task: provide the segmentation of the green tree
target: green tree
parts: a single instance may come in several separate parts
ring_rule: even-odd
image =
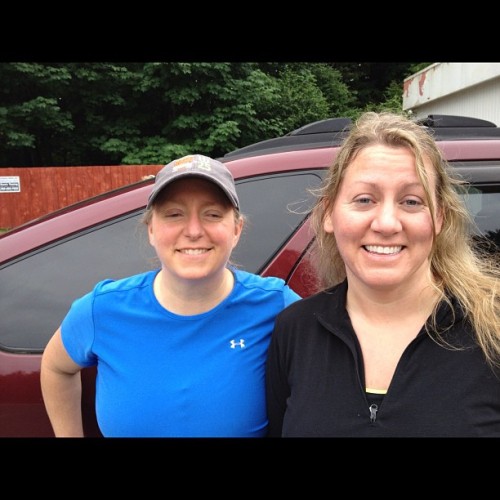
[[[409,63],[318,63],[304,62],[282,63],[225,62],[53,63],[14,63],[0,63],[0,166],[130,164],[161,164],[181,155],[197,152],[213,156],[220,156],[233,149],[284,134],[311,122],[334,116],[355,116],[365,109],[383,106],[397,108],[402,100],[402,79],[416,69]]]
[[[382,101],[373,105],[367,104],[364,109],[374,111],[386,111],[401,112],[403,107],[403,98],[402,83],[406,77],[410,76],[415,73],[428,66],[431,63],[418,63],[416,64],[410,64],[407,68],[402,70],[402,73],[398,72],[396,76],[385,88],[382,95],[383,99]]]
[[[139,99],[139,108],[135,114],[147,132],[136,136],[134,141],[118,144],[115,139],[112,146],[119,147],[122,154],[123,163],[165,163],[174,158],[194,151],[213,156],[221,155],[243,143],[253,142],[268,134],[273,135],[280,127],[266,111],[278,96],[278,88],[273,80],[262,72],[252,63],[203,63],[147,63],[143,69],[144,75],[137,90],[143,93]],[[140,109],[147,109],[147,114],[143,113]]]
[[[273,109],[273,114],[281,119],[282,126],[282,133],[298,128],[308,123],[335,116],[346,114],[352,101],[351,96],[338,71],[323,63],[290,63],[283,66],[276,74],[276,78],[279,84],[279,98],[276,102],[277,108]]]
[[[12,159],[14,163],[22,163],[43,165],[50,161],[51,143],[56,142],[63,143],[69,138],[74,126],[69,112],[61,108],[61,98],[67,90],[72,76],[68,68],[36,63],[5,63],[0,65],[0,157]]]

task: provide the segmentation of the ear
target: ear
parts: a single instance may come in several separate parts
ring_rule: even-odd
[[[241,216],[235,224],[234,232],[233,245],[233,250],[237,245],[241,236],[244,224],[244,220]]]
[[[334,233],[334,228],[332,220],[332,212],[330,211],[325,214],[323,222],[323,228],[326,233]]]
[[[436,211],[435,221],[436,225],[436,235],[441,233],[442,228],[444,219],[444,215],[442,207],[439,206]]]
[[[147,229],[148,237],[150,245],[154,247],[154,238],[153,225],[151,220],[150,220],[147,225]]]
[[[332,215],[334,204],[329,203],[327,198],[325,196],[320,202],[323,215],[323,228],[326,233],[334,233],[334,226],[332,220]]]

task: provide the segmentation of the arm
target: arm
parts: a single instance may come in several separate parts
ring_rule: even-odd
[[[286,409],[286,401],[290,394],[290,390],[287,380],[286,371],[283,367],[283,362],[280,357],[280,351],[278,338],[277,327],[275,327],[268,352],[266,366],[266,396],[268,419],[268,437],[281,437],[284,417]]]
[[[82,389],[80,372],[82,368],[71,359],[63,345],[59,328],[48,343],[42,356],[41,369],[41,386],[44,403],[56,437],[84,437],[81,408],[81,399]]]

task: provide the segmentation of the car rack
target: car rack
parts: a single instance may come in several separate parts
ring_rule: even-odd
[[[235,150],[224,155],[223,160],[273,153],[309,149],[340,146],[347,135],[352,124],[352,120],[346,117],[325,119],[310,123],[290,132],[283,136],[258,142]],[[477,118],[455,115],[433,114],[421,119],[416,119],[416,122],[431,131],[434,137],[439,140],[487,139],[500,137],[500,128],[493,122]]]

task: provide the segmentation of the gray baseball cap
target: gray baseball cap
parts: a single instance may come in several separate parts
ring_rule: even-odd
[[[220,187],[227,196],[234,207],[239,210],[239,202],[236,190],[233,176],[227,167],[222,163],[209,157],[198,154],[181,157],[165,165],[156,176],[153,188],[148,200],[147,209],[151,207],[161,190],[174,181],[187,177],[200,177],[208,180]]]

